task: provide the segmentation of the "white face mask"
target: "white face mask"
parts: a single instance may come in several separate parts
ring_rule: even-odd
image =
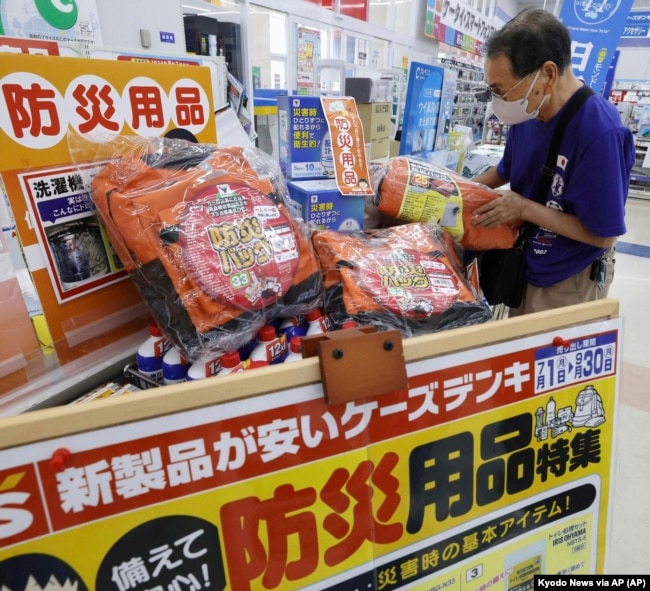
[[[525,95],[522,99],[511,101],[507,101],[500,97],[492,95],[492,106],[494,114],[505,124],[510,125],[514,125],[531,119],[536,118],[548,95],[544,95],[538,107],[530,113],[527,112],[528,102],[528,98],[542,70],[538,70]]]

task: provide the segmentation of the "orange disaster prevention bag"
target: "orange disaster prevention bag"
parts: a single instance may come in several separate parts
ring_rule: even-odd
[[[353,320],[361,324],[372,324],[382,330],[398,329],[407,337],[489,321],[492,315],[489,307],[463,277],[455,245],[450,237],[438,229],[430,229],[422,223],[401,225],[388,228],[344,233],[327,230],[313,232],[312,239],[324,273],[325,297],[325,308],[334,322],[338,324]]]
[[[518,227],[506,224],[492,228],[475,227],[472,223],[472,212],[479,206],[501,196],[498,192],[464,177],[430,161],[410,156],[391,157],[386,163],[371,168],[371,184],[375,194],[373,206],[390,222],[413,223],[436,223],[466,250],[475,251],[512,248],[518,236]]]
[[[162,138],[152,141],[148,147],[107,164],[95,178],[92,187],[92,196],[116,252],[134,281],[162,331],[192,361],[209,354],[231,352],[249,343],[265,323],[275,317],[300,315],[321,303],[323,291],[319,265],[303,221],[293,218],[285,204],[287,189],[278,165],[264,151],[251,147],[223,147]]]

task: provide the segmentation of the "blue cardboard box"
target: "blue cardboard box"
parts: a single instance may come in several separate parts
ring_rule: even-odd
[[[320,96],[306,95],[279,95],[278,101],[279,144],[280,164],[282,171],[286,177],[291,179],[334,178],[334,166],[329,132],[326,118],[321,105]]]
[[[294,214],[312,226],[318,229],[329,229],[339,231],[350,231],[364,229],[365,196],[346,196],[341,194],[334,179],[311,179],[309,180],[287,181],[291,201],[289,204]]]

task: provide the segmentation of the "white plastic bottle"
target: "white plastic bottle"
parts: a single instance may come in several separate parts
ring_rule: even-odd
[[[324,333],[330,330],[331,321],[330,321],[329,317],[323,314],[320,309],[317,308],[310,311],[306,316],[306,320],[308,323],[308,327],[306,335],[311,335]]]
[[[209,357],[204,359],[200,359],[192,364],[187,371],[187,381],[190,381],[204,379],[218,374],[222,368],[219,355],[216,357]]]
[[[139,373],[148,378],[159,383],[163,382],[162,362],[164,354],[170,349],[171,344],[162,334],[156,323],[152,321],[149,326],[149,336],[140,346],[136,354],[136,365]]]
[[[187,374],[190,364],[183,356],[178,348],[174,346],[164,355],[162,364],[163,376],[163,383],[166,385],[184,382],[187,380]]]
[[[289,345],[289,351],[284,361],[285,363],[294,361],[303,360],[302,351],[302,336],[295,336],[291,338]]]
[[[275,327],[270,324],[265,324],[259,331],[257,337],[258,343],[252,351],[249,357],[250,362],[265,362],[271,365],[283,362],[288,352],[287,340],[285,335],[278,336]]]
[[[241,360],[238,350],[230,353],[226,353],[221,356],[219,360],[221,367],[221,369],[217,375],[220,376],[227,375],[231,373],[238,373],[244,371],[247,367],[247,362]]]

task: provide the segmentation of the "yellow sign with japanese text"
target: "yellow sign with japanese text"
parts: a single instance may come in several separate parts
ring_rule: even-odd
[[[617,389],[620,320],[609,320],[566,328],[559,346],[548,333],[407,364],[408,390],[337,405],[326,405],[318,384],[58,439],[0,451],[0,585],[9,591],[54,587],[112,591],[170,589],[242,591],[446,589],[524,591],[532,588],[534,574],[602,574],[608,516]],[[72,451],[67,463],[51,462],[52,451],[63,446]]]
[[[56,351],[59,364],[63,364],[144,329],[148,316],[141,298],[114,252],[96,213],[90,194],[90,184],[106,160],[118,155],[104,153],[98,161],[93,158],[120,136],[160,137],[172,132],[190,134],[200,142],[216,143],[216,134],[209,68],[203,67],[8,53],[0,53],[0,145],[2,149],[0,172],[16,225],[16,230]],[[70,138],[81,138],[96,147],[87,160],[72,151]],[[26,359],[40,352],[17,350],[16,354]]]

